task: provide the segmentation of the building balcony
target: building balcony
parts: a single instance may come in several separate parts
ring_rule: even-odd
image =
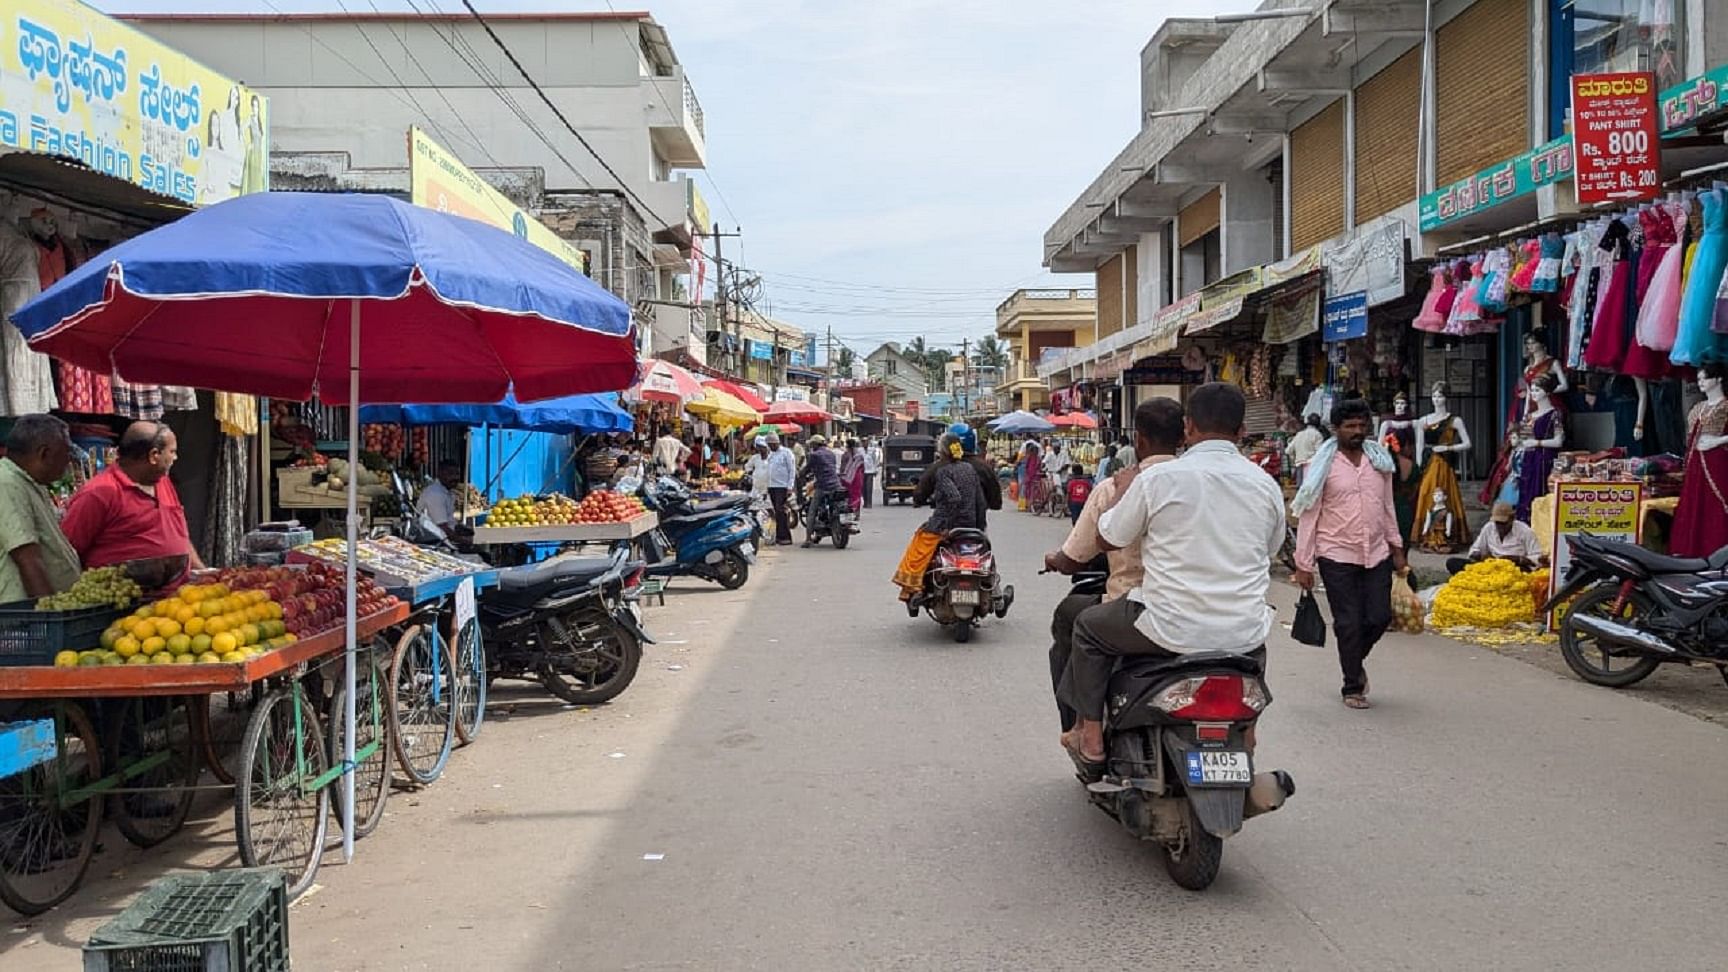
[[[653,212],[644,216],[654,234],[656,242],[674,245],[686,251],[690,248],[693,235],[704,231],[706,223],[706,207],[690,178],[679,176],[670,180],[649,182],[642,194],[642,199]]]
[[[1021,391],[1045,387],[1045,383],[1038,374],[1035,364],[1018,360],[1012,360],[1004,371],[1001,380],[996,383],[995,390],[998,394],[1005,392],[1017,393]]]
[[[996,335],[1006,338],[1017,336],[1024,331],[1073,331],[1079,340],[1089,337],[1096,327],[1096,290],[1089,289],[1028,289],[1018,290],[998,306],[996,313]]]
[[[651,137],[656,151],[676,168],[705,168],[706,147],[703,111],[682,68],[673,67],[671,75],[645,77],[641,79]]]

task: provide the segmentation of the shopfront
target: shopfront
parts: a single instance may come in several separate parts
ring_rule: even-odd
[[[208,204],[268,188],[268,116],[265,98],[74,0],[16,0],[0,25],[0,315],[8,315],[76,267],[126,239]],[[191,387],[129,385],[120,375],[89,372],[32,352],[11,325],[0,326],[4,373],[0,396],[0,424],[18,415],[51,411],[69,421],[83,456],[56,492],[63,497],[110,459],[115,438],[130,419],[161,419],[179,432],[179,459],[173,471],[195,541],[214,562],[231,562],[250,505],[256,511],[258,402],[247,396],[195,392]]]

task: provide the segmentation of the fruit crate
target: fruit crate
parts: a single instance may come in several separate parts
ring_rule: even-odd
[[[473,542],[478,545],[541,542],[592,542],[626,540],[632,539],[654,528],[658,523],[657,515],[651,511],[646,511],[628,520],[602,523],[557,524],[533,526],[495,527],[479,527],[474,530]]]
[[[84,650],[98,647],[102,633],[111,624],[127,612],[123,609],[101,606],[63,611],[37,611],[31,600],[0,604],[0,666],[31,666],[52,664],[55,655],[62,650]]]
[[[290,965],[286,885],[281,872],[273,867],[171,875],[156,882],[120,915],[94,932],[83,949],[83,969],[91,972],[288,972]]]

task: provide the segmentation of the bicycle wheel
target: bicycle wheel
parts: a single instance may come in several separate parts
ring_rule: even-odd
[[[391,741],[400,767],[413,784],[425,785],[437,780],[447,762],[454,740],[453,708],[450,704],[450,654],[447,646],[435,645],[433,636],[425,625],[413,625],[404,631],[395,648],[388,678],[389,703],[387,707],[391,720]]]
[[[121,778],[120,791],[112,796],[111,811],[118,829],[127,840],[142,849],[157,845],[182,828],[192,807],[202,763],[188,701],[180,698],[140,697],[120,700],[106,731],[106,762]]]
[[[373,832],[381,821],[390,786],[387,701],[384,689],[385,675],[374,662],[368,661],[357,674],[355,715],[356,719],[355,745],[357,762],[354,782],[356,805],[354,820],[356,838],[364,837]],[[331,765],[339,765],[344,758],[345,718],[345,689],[339,687],[332,699],[327,718]],[[339,777],[334,784],[331,805],[335,818],[340,824],[344,795],[343,781]],[[362,750],[375,743],[375,747],[370,755],[363,755]]]
[[[238,778],[242,746],[251,712],[262,697],[262,686],[255,684],[246,692],[229,692],[190,698],[188,704],[203,763],[217,781],[232,786]]]
[[[477,619],[470,619],[455,639],[453,647],[454,657],[452,668],[454,678],[453,695],[455,711],[455,730],[457,739],[463,746],[473,741],[479,734],[484,717],[487,692],[487,662]]]
[[[33,704],[22,711],[19,720],[50,719],[55,720],[56,756],[0,781],[0,900],[24,915],[41,914],[67,898],[78,887],[94,854],[104,801],[98,796],[87,796],[65,805],[62,795],[91,786],[102,778],[102,762],[95,729],[81,708],[71,702]]]
[[[310,784],[327,769],[326,752],[316,713],[302,704],[303,695],[293,683],[269,692],[254,712],[243,743],[241,771],[235,793],[235,830],[241,861],[247,867],[274,866],[283,870],[290,899],[299,895],[312,883],[322,855],[328,818],[328,789]]]

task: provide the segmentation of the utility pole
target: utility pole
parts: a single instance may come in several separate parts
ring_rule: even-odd
[[[714,257],[717,271],[716,282],[716,297],[717,309],[720,315],[717,329],[723,339],[727,329],[726,325],[730,314],[730,305],[727,297],[726,276],[726,267],[722,253],[722,238],[737,238],[741,236],[741,227],[736,226],[733,233],[722,233],[719,225],[716,221],[712,231],[714,243]],[[736,346],[733,374],[742,375],[743,348],[739,336],[739,324],[734,317],[732,332]]]
[[[963,338],[961,344],[962,368],[962,377],[960,393],[961,401],[961,418],[965,421],[969,416],[970,369],[969,346],[969,338]]]

